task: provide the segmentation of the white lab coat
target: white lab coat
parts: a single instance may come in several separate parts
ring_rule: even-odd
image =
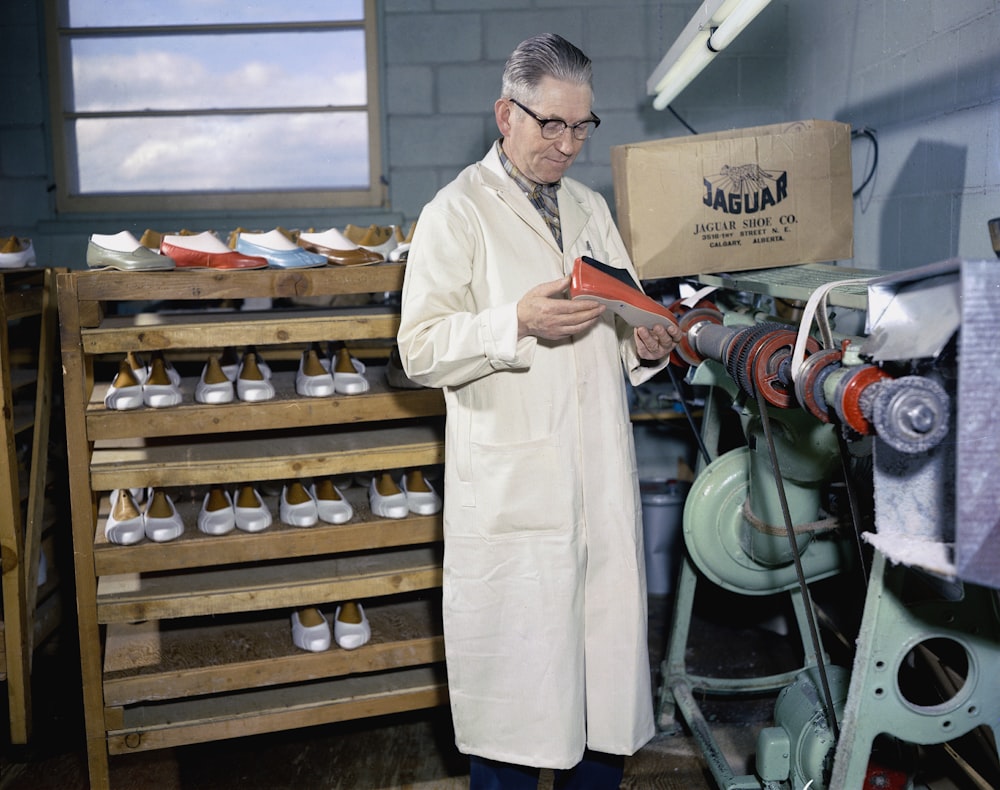
[[[419,217],[406,268],[398,341],[405,370],[417,383],[443,388],[447,406],[444,525],[445,543],[443,601],[447,670],[457,746],[462,752],[512,763],[566,769],[581,760],[585,746],[607,753],[632,754],[654,735],[647,638],[647,614],[639,487],[623,369],[637,385],[659,369],[640,366],[631,330],[609,311],[586,333],[561,342],[517,338],[516,303],[530,287],[569,274],[575,258],[592,250],[603,262],[634,271],[603,197],[565,176],[558,194],[565,253],[520,188],[505,174],[494,145],[483,161],[468,167],[427,205]]]

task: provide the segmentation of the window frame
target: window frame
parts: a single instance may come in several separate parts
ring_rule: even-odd
[[[49,93],[57,212],[80,213],[263,210],[294,210],[339,207],[377,207],[385,204],[387,198],[383,167],[382,122],[376,0],[363,0],[363,21],[333,22],[297,22],[160,26],[155,27],[73,28],[60,25],[60,12],[67,0],[46,0],[46,35],[50,84]],[[367,88],[366,104],[337,106],[336,112],[366,112],[368,125],[369,188],[241,191],[74,193],[69,186],[76,182],[74,157],[70,150],[67,126],[77,118],[98,117],[154,117],[165,113],[154,111],[142,111],[89,113],[66,110],[66,92],[72,90],[71,62],[68,53],[72,36],[129,36],[186,32],[211,33],[212,29],[228,32],[258,32],[271,29],[276,32],[330,30],[364,28]],[[331,107],[267,107],[265,112],[329,112]],[[211,110],[212,114],[232,116],[246,115],[249,108]],[[204,114],[205,110],[195,110],[189,116]]]

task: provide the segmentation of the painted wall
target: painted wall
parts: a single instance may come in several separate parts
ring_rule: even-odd
[[[34,237],[42,264],[82,267],[88,234],[157,228],[303,227],[412,221],[437,189],[484,152],[497,133],[491,114],[506,54],[523,38],[548,29],[578,43],[595,61],[596,111],[604,121],[571,173],[603,193],[613,205],[609,148],[619,143],[689,134],[672,113],[653,111],[644,82],[700,3],[627,0],[384,0],[380,3],[386,162],[391,208],[288,213],[277,206],[265,214],[56,216],[46,88],[42,3],[37,0],[7,0],[0,24],[0,212],[0,236],[13,233]],[[950,256],[991,257],[985,220],[1000,213],[1000,113],[1000,9],[996,0],[775,0],[728,49],[673,103],[686,122],[700,132],[804,118],[830,118],[876,129],[880,157],[875,177],[856,202],[854,260],[848,263],[867,268],[903,268]],[[861,139],[854,146],[856,184],[863,179],[871,146]]]
[[[988,218],[1000,216],[1000,1],[988,0],[799,0],[788,5],[789,64],[788,95],[791,111],[797,116],[831,118],[874,129],[878,140],[878,165],[874,178],[855,202],[855,267],[899,270],[956,256],[973,259],[994,258],[986,226]],[[871,145],[858,140],[854,147],[855,182],[860,186],[871,160]]]

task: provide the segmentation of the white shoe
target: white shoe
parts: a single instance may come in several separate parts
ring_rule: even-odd
[[[371,631],[370,624],[361,603],[349,603],[342,606],[338,605],[335,614],[333,632],[335,640],[341,648],[349,650],[355,649],[367,643],[371,637]]]
[[[149,367],[136,352],[128,351],[126,357],[133,374],[140,384],[144,383],[148,377],[149,373]]]
[[[327,650],[331,644],[331,630],[328,622],[324,615],[316,607],[309,610],[310,620],[318,616],[320,622],[308,626],[303,624],[298,610],[291,615],[292,630],[292,639],[294,644],[301,649],[313,652],[321,652]]]
[[[335,393],[334,379],[327,366],[323,365],[315,350],[310,349],[303,353],[296,376],[296,391],[299,395],[307,397],[328,397]]]
[[[405,494],[410,512],[421,515],[432,515],[438,513],[442,508],[442,500],[432,485],[424,477],[420,471],[412,471],[404,474],[400,482],[400,487]]]
[[[369,487],[369,498],[372,514],[385,518],[405,518],[409,513],[409,507],[406,494],[401,491],[388,473],[383,473],[379,478],[373,477]],[[380,493],[380,487],[388,493]]]
[[[369,384],[364,375],[366,367],[361,361],[351,357],[346,348],[341,348],[333,365],[333,375],[334,388],[337,393],[350,395],[363,393],[369,390]]]
[[[32,240],[13,236],[8,238],[0,238],[0,269],[16,269],[32,267],[36,265],[37,259]]]
[[[259,532],[270,526],[272,522],[272,515],[265,505],[259,493],[250,485],[240,488],[234,506],[236,527],[247,532]]]
[[[123,360],[120,364],[118,373],[109,387],[104,400],[106,408],[118,410],[128,410],[138,408],[143,405],[143,386],[136,377],[127,360]]]
[[[318,520],[318,510],[316,501],[308,490],[304,488],[300,482],[294,482],[289,485],[283,486],[280,501],[279,515],[281,521],[292,526],[307,527],[315,525]]]
[[[301,240],[335,250],[343,251],[356,250],[361,247],[349,239],[336,228],[331,228],[321,232],[302,232],[298,235]]]
[[[398,262],[405,261],[408,256],[408,252],[410,247],[410,243],[403,243],[397,245],[390,253],[388,258],[390,262]]]
[[[144,519],[128,489],[113,491],[110,496],[111,502],[110,512],[106,521],[105,536],[109,542],[121,545],[130,545],[141,541],[145,535]]]
[[[181,375],[172,364],[164,355],[162,351],[154,351],[148,369],[151,374],[157,359],[161,360],[163,365],[164,370],[170,382],[175,386],[180,387],[181,381]],[[143,383],[146,383],[144,378]]]
[[[326,523],[335,524],[347,523],[353,516],[353,508],[333,481],[328,478],[313,483],[310,487],[310,492],[316,501],[319,519]]]
[[[249,351],[244,357],[240,367],[236,382],[236,391],[240,400],[250,402],[257,402],[272,399],[275,394],[275,389],[270,380],[270,370],[259,364],[255,353]]]
[[[218,357],[212,356],[205,364],[195,389],[195,400],[200,403],[211,404],[221,404],[231,402],[235,396],[235,390],[233,382],[227,377],[221,366]]]
[[[220,488],[212,488],[205,496],[197,521],[198,528],[201,532],[212,535],[221,535],[232,531],[236,525],[236,516],[232,498],[228,491]]]
[[[371,225],[367,228],[348,225],[344,230],[344,236],[362,248],[378,254],[387,259],[392,251],[399,245],[395,235],[396,226],[385,226]]]
[[[149,375],[142,386],[143,394],[143,402],[150,407],[159,408],[176,406],[182,402],[182,395],[178,384],[168,372],[168,364],[162,356],[152,358]],[[176,381],[180,381],[178,376]]]
[[[166,542],[177,538],[184,532],[184,524],[171,499],[164,491],[156,488],[144,514],[145,524],[145,533],[148,538],[156,542]]]

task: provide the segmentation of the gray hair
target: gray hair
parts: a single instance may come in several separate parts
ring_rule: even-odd
[[[534,99],[536,89],[543,78],[547,76],[563,81],[592,87],[592,70],[591,61],[581,50],[558,34],[549,33],[535,36],[524,41],[516,47],[507,60],[502,81],[502,97],[513,98],[526,103]]]

